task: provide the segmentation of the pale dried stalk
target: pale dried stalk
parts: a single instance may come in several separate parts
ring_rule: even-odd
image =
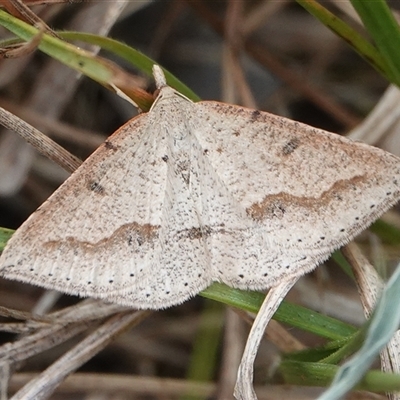
[[[25,141],[33,146],[37,151],[46,157],[54,161],[63,168],[71,173],[77,169],[82,163],[79,159],[71,154],[61,146],[56,143],[38,130],[13,114],[0,107],[0,124],[9,129],[19,134]]]
[[[53,138],[60,139],[68,143],[72,143],[80,147],[84,146],[91,150],[98,147],[104,140],[104,137],[100,134],[88,129],[85,129],[43,116],[42,114],[29,108],[4,99],[0,99],[0,106],[24,120],[28,123],[33,125],[38,129],[44,132]]]
[[[14,370],[17,364],[31,357],[62,343],[92,326],[96,326],[98,320],[127,309],[120,306],[105,303],[91,299],[87,299],[78,304],[61,310],[45,316],[33,316],[7,309],[3,309],[1,314],[20,319],[26,319],[25,324],[5,324],[3,331],[11,331],[15,333],[32,333],[28,336],[23,337],[12,343],[7,343],[0,347],[0,365],[4,374]],[[7,384],[0,386],[0,398],[3,399],[6,394]],[[3,376],[2,379],[9,379]]]
[[[235,311],[230,308],[228,308],[225,313],[225,322],[224,331],[223,348],[220,372],[220,377],[218,385],[218,399],[226,399],[231,398],[236,380],[237,372],[244,346],[244,340],[243,319]]]
[[[261,26],[265,25],[268,21],[273,16],[291,3],[289,0],[272,1],[264,0],[264,1],[254,4],[250,11],[248,12],[241,28],[244,36],[247,37],[253,33]]]
[[[400,140],[399,136],[400,112],[398,105],[400,100],[400,89],[392,85],[387,88],[384,94],[364,121],[349,133],[348,137],[354,140],[361,140],[369,144],[375,145],[379,143],[380,147],[393,153],[393,154],[400,155]]]
[[[135,396],[144,395],[153,396],[157,398],[176,398],[187,393],[191,393],[195,396],[206,398],[212,398],[217,389],[216,384],[212,382],[191,382],[186,380],[166,378],[151,377],[131,375],[83,373],[79,372],[71,375],[61,384],[57,390],[58,394],[69,396],[76,395],[78,393],[89,394],[92,392],[102,393],[112,396],[117,392],[125,395],[129,398],[137,398]],[[309,387],[299,388],[295,386],[266,385],[256,387],[257,392],[261,400],[315,400],[320,392],[320,388],[313,388]],[[38,375],[34,373],[18,373],[13,376],[12,381],[10,386],[12,390],[16,390]],[[363,400],[374,400],[381,399],[384,397],[373,397],[367,393]],[[223,400],[232,399],[231,394],[227,397],[218,397],[219,400]],[[348,400],[355,399],[352,395]]]
[[[152,312],[150,311],[128,311],[130,312],[120,313],[113,316],[76,346],[65,354],[37,377],[31,381],[13,396],[12,400],[37,400],[47,398],[64,379],[72,372],[78,368],[103,349],[117,336],[133,325],[137,324],[144,318]]]
[[[243,52],[243,43],[244,39],[241,28],[243,24],[243,1],[229,2],[225,20],[225,39],[223,43],[222,62],[222,85],[223,93],[222,97],[224,101],[234,103],[239,102],[247,107],[256,108],[256,102],[249,86],[247,82],[240,58]]]
[[[378,300],[384,284],[374,268],[363,255],[355,243],[351,243],[344,247],[342,251],[344,255],[352,267],[360,297],[364,309],[365,317],[370,317]],[[400,373],[400,331],[397,331],[393,337],[382,351],[380,355],[381,361],[381,367],[384,372],[395,373]],[[398,400],[400,397],[398,393],[389,393],[388,398],[392,400]]]
[[[270,289],[264,301],[259,310],[250,332],[239,368],[237,382],[235,388],[234,395],[237,400],[258,400],[252,384],[253,380],[253,368],[258,349],[266,327],[286,295],[299,278],[297,277],[284,281]]]
[[[12,362],[12,364],[20,362],[40,353],[59,344],[64,342],[74,336],[88,328],[91,324],[82,320],[82,322],[66,324],[54,324],[40,330],[33,334],[24,337],[14,342],[7,343],[0,347],[0,364]]]
[[[4,7],[12,14],[30,24],[34,26],[43,28],[46,33],[54,37],[58,37],[58,35],[40,18],[28,7],[20,0],[9,0],[2,2]]]

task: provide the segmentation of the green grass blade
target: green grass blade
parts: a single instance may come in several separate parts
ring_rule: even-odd
[[[285,354],[283,359],[287,360],[311,362],[321,362],[325,364],[336,364],[352,354],[362,346],[365,335],[365,331],[362,329],[345,338],[332,341],[322,346],[314,348],[311,348],[300,351]]]
[[[342,339],[351,335],[356,332],[356,328],[350,325],[300,306],[283,302],[278,309],[274,316],[275,320],[286,323],[290,325],[326,338],[335,340]],[[224,303],[231,306],[255,313],[257,313],[265,297],[262,293],[251,291],[244,291],[230,288],[223,284],[216,283],[200,293],[202,296]]]
[[[156,62],[139,51],[125,44],[113,39],[93,34],[77,32],[57,32],[61,37],[67,40],[79,40],[91,44],[96,45],[124,59],[143,72],[152,77],[152,67]],[[194,101],[199,101],[200,99],[197,95],[171,73],[165,70],[164,70],[167,81],[170,86],[174,88],[187,97]]]
[[[382,220],[378,220],[372,224],[369,229],[374,233],[379,236],[380,239],[385,243],[392,245],[400,245],[400,230],[396,227]]]
[[[125,73],[121,69],[111,62],[94,55],[60,39],[44,34],[38,48],[43,52],[73,69],[78,71],[103,85],[108,87],[112,84],[118,85],[119,74],[123,73],[129,84],[129,74]],[[156,63],[148,57],[128,46],[111,39],[104,38],[99,36],[73,32],[69,34],[71,38],[88,41],[88,43],[97,44],[129,61],[143,72],[151,75],[151,67]],[[38,29],[10,15],[2,10],[0,10],[0,24],[23,40],[28,41],[40,32]],[[193,92],[166,70],[164,70],[168,82],[171,86],[176,88],[188,97],[194,100],[200,100]],[[143,110],[148,110],[150,106],[147,99],[139,98],[133,98]],[[64,32],[63,35],[68,36]]]
[[[4,251],[3,250],[7,242],[11,237],[14,232],[15,231],[7,228],[0,228],[0,251]]]
[[[110,69],[98,62],[93,55],[57,38],[44,34],[41,43],[38,45],[40,50],[72,68],[77,70],[99,82],[105,84],[111,81],[112,77],[112,73]],[[38,29],[14,17],[0,9],[0,24],[7,29],[22,39],[28,41],[40,32]]]
[[[394,79],[394,83],[400,86],[400,30],[399,26],[385,0],[364,1],[366,0],[350,0],[353,6],[359,15],[363,22],[365,27],[375,42],[389,69],[391,75]]]
[[[331,257],[346,274],[347,276],[353,280],[355,279],[352,270],[351,266],[343,255],[341,251],[342,250],[338,250],[333,253]]]
[[[290,384],[306,386],[321,386],[323,387],[329,385],[332,380],[339,369],[339,367],[330,364],[292,361],[283,361],[279,367],[279,371],[283,376],[286,383]],[[376,392],[391,392],[400,390],[400,375],[384,373],[376,370],[370,370],[355,388],[358,390],[364,390]],[[334,397],[338,399],[344,397]]]
[[[204,308],[200,316],[199,326],[197,330],[192,353],[190,363],[186,377],[189,381],[202,382],[209,382],[213,379],[218,363],[218,353],[221,335],[223,331],[224,313],[224,307],[219,303],[214,301],[206,300]],[[195,396],[189,392],[180,397],[180,400],[204,400],[208,397]]]
[[[283,360],[305,362],[321,362],[325,363],[336,364],[333,362],[329,362],[325,361],[328,357],[335,353],[348,343],[351,339],[353,335],[352,336],[342,339],[337,340],[333,340],[321,346],[313,348],[307,348],[303,350],[288,353],[284,353],[282,356]],[[356,333],[354,335],[357,335],[357,331]]]
[[[397,83],[397,79],[377,48],[355,30],[316,1],[314,0],[296,0],[298,4],[299,4],[326,26],[348,43],[355,51],[391,82]],[[370,3],[375,4],[375,1]]]

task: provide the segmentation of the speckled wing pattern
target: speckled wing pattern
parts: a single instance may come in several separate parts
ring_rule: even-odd
[[[89,296],[132,307],[158,309],[181,303],[216,281],[244,289],[266,289],[285,279],[306,273],[328,257],[332,251],[352,239],[400,198],[400,159],[386,152],[361,143],[355,143],[336,135],[263,112],[217,102],[193,103],[166,85],[161,90],[150,112],[133,119],[114,134],[20,227],[10,240],[0,259],[1,276],[85,297]]]

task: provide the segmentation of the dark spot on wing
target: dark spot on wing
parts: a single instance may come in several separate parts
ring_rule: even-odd
[[[183,161],[179,161],[176,165],[176,169],[177,175],[181,175],[184,181],[188,186],[190,182],[190,162],[187,160]]]
[[[187,238],[191,240],[200,239],[208,236],[215,230],[208,226],[202,226],[201,228],[199,227],[195,228],[195,227],[189,229],[185,229],[181,230],[176,233],[177,237],[177,240],[181,240]]]
[[[95,181],[90,181],[88,185],[89,189],[90,190],[95,193],[100,194],[104,194],[105,190],[104,187],[97,182]]]
[[[251,114],[251,122],[254,122],[258,120],[261,114],[261,112],[257,110],[254,110]]]
[[[335,192],[333,192],[332,197],[338,201],[342,201],[343,199],[343,198],[339,193]]]
[[[106,140],[104,143],[104,147],[108,150],[114,150],[114,151],[118,149],[118,146],[116,146],[110,141]]]
[[[283,146],[282,151],[283,155],[286,156],[292,153],[299,147],[300,143],[300,139],[296,137],[290,140]]]
[[[264,212],[271,218],[276,218],[280,219],[283,218],[286,211],[286,209],[283,201],[281,201],[278,199],[274,200],[276,201],[271,201],[265,209]],[[254,215],[258,214],[257,213],[257,210],[255,208],[256,206],[254,205]]]
[[[168,161],[168,155],[164,155],[162,158],[163,161],[166,162]]]

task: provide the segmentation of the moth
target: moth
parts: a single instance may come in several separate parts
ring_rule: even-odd
[[[161,69],[155,65],[154,71],[159,93],[150,111],[131,120],[106,140],[16,232],[9,241],[0,258],[0,276],[84,297],[93,297],[137,309],[161,309],[184,302],[214,282],[222,282],[234,288],[259,290],[277,287],[283,282],[291,282],[326,260],[333,251],[352,239],[400,199],[400,159],[380,149],[265,112],[213,101],[192,102],[167,85]]]

